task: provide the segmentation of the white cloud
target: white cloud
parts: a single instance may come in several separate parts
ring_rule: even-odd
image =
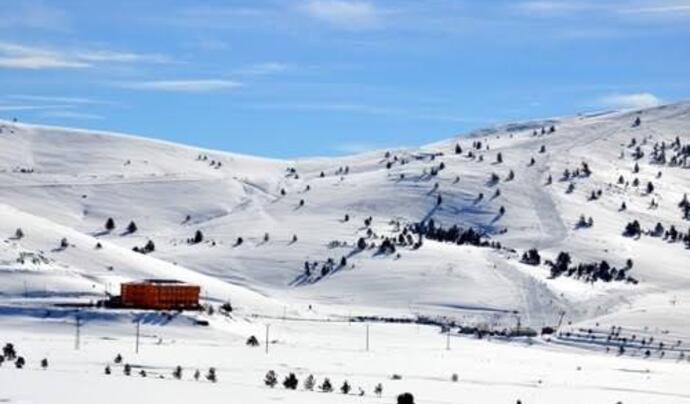
[[[690,14],[690,1],[660,1],[643,3],[633,6],[620,9],[619,12],[624,14],[653,15],[659,16],[664,15],[677,16],[685,14],[685,15]]]
[[[71,111],[48,111],[41,114],[42,116],[46,117],[61,118],[65,119],[88,120],[99,120],[105,118],[101,115],[81,112]]]
[[[362,1],[340,0],[311,0],[302,5],[302,10],[311,17],[339,28],[352,29],[360,29],[375,28],[381,24],[381,11],[376,8],[373,4]]]
[[[73,68],[81,68],[90,67],[91,64],[62,53],[50,50],[20,45],[12,43],[0,43],[0,67],[8,68],[27,69]]]
[[[159,80],[121,83],[122,87],[140,90],[162,91],[179,92],[206,92],[231,89],[242,87],[241,83],[235,81],[218,79],[198,79],[194,80]]]
[[[517,3],[516,8],[521,12],[542,16],[561,15],[582,11],[591,7],[591,5],[581,2],[553,1],[526,1],[528,2]]]
[[[0,111],[30,111],[45,110],[58,109],[71,108],[71,105],[57,104],[43,105],[21,104],[14,104],[0,103]]]
[[[68,31],[71,27],[71,23],[67,13],[60,9],[45,4],[41,1],[25,1],[25,2],[13,5],[11,12],[5,12],[0,19],[0,29],[21,29],[23,28],[30,29],[56,31]]]
[[[259,76],[279,73],[283,72],[289,68],[288,64],[273,62],[269,62],[265,63],[261,63],[252,65],[238,70],[238,73],[248,75]]]
[[[0,68],[31,69],[88,68],[101,63],[168,63],[172,60],[164,56],[152,54],[142,54],[127,52],[118,52],[107,50],[86,50],[52,49],[22,45],[14,43],[0,42]]]
[[[120,52],[104,50],[95,50],[93,51],[84,51],[76,53],[75,57],[86,62],[91,62],[95,63],[102,62],[127,63],[146,63],[163,64],[172,63],[172,60],[167,56],[156,54],[143,54],[128,52]]]
[[[690,1],[686,0],[654,0],[619,2],[601,2],[562,0],[537,0],[535,1],[526,1],[516,4],[515,8],[519,11],[525,14],[544,17],[566,16],[578,13],[591,13],[596,12],[605,13],[611,15],[638,15],[639,17],[650,16],[648,17],[665,15],[674,16],[690,14]]]
[[[663,101],[659,98],[651,93],[643,92],[644,93],[621,94],[614,94],[603,97],[599,99],[599,104],[609,108],[620,109],[637,109],[653,107],[660,105]]]
[[[458,114],[422,110],[411,108],[406,108],[384,107],[357,103],[341,102],[291,102],[287,103],[278,103],[242,104],[240,107],[254,109],[281,110],[292,111],[315,112],[324,112],[335,113],[398,117],[406,119],[427,121],[448,122],[482,122],[485,120],[470,119]]]
[[[5,98],[12,100],[16,100],[38,102],[51,102],[56,103],[79,104],[111,104],[111,102],[99,100],[91,98],[77,97],[47,96],[41,95],[12,94],[14,95],[9,95]]]

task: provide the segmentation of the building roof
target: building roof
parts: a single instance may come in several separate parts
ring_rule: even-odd
[[[166,286],[166,285],[183,286],[199,286],[193,284],[173,279],[158,279],[152,278],[154,279],[146,279],[127,282],[123,282],[123,285],[145,285],[143,284]]]

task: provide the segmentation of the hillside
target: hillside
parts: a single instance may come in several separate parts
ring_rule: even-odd
[[[686,149],[690,140],[690,104],[682,103],[636,112],[612,112],[505,125],[415,149],[393,149],[337,158],[312,158],[283,161],[199,149],[123,135],[3,122],[0,137],[0,234],[6,234],[2,245],[3,299],[72,297],[93,299],[107,291],[116,291],[119,280],[151,276],[190,279],[202,284],[206,298],[221,302],[230,298],[241,313],[281,314],[285,305],[293,315],[308,315],[308,306],[320,314],[353,312],[365,315],[441,314],[472,322],[512,322],[517,311],[523,323],[536,328],[556,324],[563,310],[568,321],[630,322],[632,326],[675,327],[675,331],[690,336],[690,326],[673,321],[690,314],[690,276],[687,244],[648,235],[628,238],[622,234],[627,223],[638,220],[643,230],[653,230],[657,222],[686,234],[689,224],[678,204],[690,187]],[[502,248],[480,247],[425,239],[421,246],[397,244],[395,254],[379,252],[383,237],[398,237],[403,227],[432,219],[437,226],[473,228]],[[544,260],[555,260],[560,251],[569,252],[573,264],[606,262],[621,269],[629,258],[634,264],[627,274],[639,283],[592,281],[564,275],[552,280]],[[537,247],[543,263],[535,267],[519,262],[522,253]],[[21,251],[39,254],[46,261],[35,265],[15,263]],[[665,145],[666,164],[652,161],[653,147]],[[156,250],[146,255],[131,251],[152,239]],[[593,219],[592,227],[577,226],[580,215]],[[204,234],[202,243],[188,243],[198,229]],[[108,216],[117,223],[113,232],[103,230]],[[125,235],[128,222],[135,221],[138,231]],[[674,166],[669,162],[676,153],[684,160]],[[364,251],[356,246],[360,236],[367,241]],[[305,261],[312,263],[309,277],[304,277]],[[18,227],[25,233],[20,240],[12,236]],[[677,136],[686,154],[674,145]],[[563,178],[565,169],[578,174]],[[63,236],[70,245],[60,249]],[[592,173],[583,173],[583,161]]]
[[[690,185],[690,102],[639,111],[600,113],[499,126],[418,148],[392,149],[336,158],[268,159],[195,148],[125,135],[0,121],[0,344],[13,343],[28,364],[0,366],[0,402],[92,402],[96,391],[100,402],[181,402],[191,395],[211,404],[234,398],[242,402],[320,403],[392,402],[400,392],[412,391],[422,403],[527,403],[580,402],[686,403],[690,329],[690,203],[683,202]],[[174,313],[69,306],[96,301],[117,293],[122,280],[169,277],[201,285],[205,311]],[[279,383],[291,372],[301,380],[297,390],[265,385],[266,371],[277,370]],[[325,377],[330,377],[337,392],[348,381],[349,394],[322,394]],[[319,384],[313,391],[301,382],[313,374]],[[208,310],[231,301],[233,313]],[[248,336],[259,336],[259,347],[248,346]],[[540,333],[543,327],[555,328],[554,334]],[[192,376],[195,369],[205,371],[200,379]],[[211,367],[219,379],[207,377]]]

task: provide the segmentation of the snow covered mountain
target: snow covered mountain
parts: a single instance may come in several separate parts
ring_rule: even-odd
[[[4,305],[78,298],[95,299],[117,290],[121,280],[148,277],[172,277],[201,283],[205,299],[220,302],[230,299],[240,313],[304,315],[310,307],[319,314],[354,313],[365,315],[443,315],[469,322],[513,323],[516,316],[533,328],[557,324],[561,316],[571,322],[596,322],[665,328],[690,337],[690,324],[677,321],[690,315],[690,251],[686,242],[689,222],[679,204],[690,189],[690,102],[637,111],[609,112],[499,126],[416,149],[391,149],[337,158],[308,158],[289,161],[245,156],[117,134],[1,122],[0,141],[0,234],[4,234],[0,250],[1,294]],[[491,247],[423,238],[412,227],[432,220],[437,228],[475,229]],[[568,252],[571,261],[562,274],[544,262],[557,260],[559,252]],[[527,265],[521,256],[533,247],[541,257],[540,265]],[[626,224],[638,220],[642,234],[624,235]],[[151,240],[156,249],[146,254],[133,251]],[[107,219],[113,217],[116,227],[109,232],[103,227]],[[667,233],[672,225],[679,233],[674,243]],[[198,229],[204,239],[199,243],[191,241]],[[136,232],[125,231],[131,220],[136,224]],[[380,247],[389,236],[393,248]],[[602,260],[617,271],[599,267]],[[652,235],[658,222],[664,229]],[[576,269],[579,263],[595,266]]]
[[[308,403],[392,402],[399,393],[411,390],[421,403],[506,403],[522,398],[525,403],[583,402],[686,403],[690,330],[690,204],[683,196],[690,190],[690,102],[637,111],[611,112],[504,125],[419,148],[385,150],[337,158],[311,158],[289,161],[243,156],[117,134],[0,121],[0,344],[14,343],[27,367],[0,366],[0,402],[91,402],[97,394],[99,402],[187,402],[190,396],[207,402]],[[233,313],[174,313],[65,307],[65,303],[92,302],[118,292],[121,281],[153,277],[178,279],[201,285],[204,304],[216,307],[230,300]],[[266,387],[263,377],[269,369],[304,380],[310,375],[354,388],[349,394],[320,394],[305,386],[295,390]],[[192,369],[213,368],[213,378],[192,378]],[[260,350],[245,343],[250,335],[262,337]],[[544,334],[526,337],[526,327]]]

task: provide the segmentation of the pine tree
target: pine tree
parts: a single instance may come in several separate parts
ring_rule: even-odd
[[[498,154],[497,152],[496,162],[500,164],[501,162],[502,164],[503,160],[502,154],[500,151]]]
[[[343,384],[340,389],[341,393],[346,395],[351,391],[351,387],[347,381],[344,381]]]
[[[134,221],[130,221],[130,222],[127,227],[127,233],[131,234],[132,233],[136,232],[138,230],[137,226]]]
[[[629,259],[626,260],[626,268],[628,269],[632,269],[633,265],[633,260],[629,258]]]
[[[528,265],[536,266],[541,264],[541,258],[539,253],[537,249],[533,248],[524,253],[521,259],[521,262]]]
[[[249,337],[246,342],[246,345],[250,346],[255,347],[259,345],[259,342],[256,336],[253,335]]]
[[[291,389],[294,390],[297,388],[298,384],[298,380],[295,375],[294,373],[290,373],[288,377],[287,376],[283,382],[283,386],[287,389]]]
[[[201,230],[197,230],[194,235],[193,240],[192,238],[192,243],[196,244],[201,243],[204,239],[203,232],[202,234]]]
[[[330,378],[325,378],[320,387],[320,389],[322,392],[326,392],[328,393],[333,391],[333,388],[329,379]]]
[[[15,239],[19,240],[23,238],[24,237],[24,233],[22,229],[21,228],[17,228],[15,232]]]
[[[375,386],[374,391],[375,395],[379,396],[380,398],[383,392],[383,387],[381,383],[379,383]]]
[[[266,385],[272,388],[277,384],[277,378],[276,374],[273,370],[269,370],[265,376],[264,381],[265,385]]]
[[[414,398],[412,394],[410,393],[403,393],[397,396],[397,404],[414,404]]]
[[[22,369],[24,366],[26,362],[24,358],[21,356],[20,356],[16,359],[15,363],[15,367],[18,369]]]
[[[2,357],[7,360],[11,361],[15,359],[17,355],[17,353],[13,344],[11,343],[6,343],[3,348],[2,351]]]
[[[105,229],[108,231],[112,231],[115,227],[115,223],[113,219],[110,216],[106,221],[105,225]]]
[[[315,385],[315,381],[314,376],[310,374],[304,381],[304,389],[308,391],[313,391]]]
[[[217,382],[217,376],[216,371],[214,367],[210,367],[206,375],[206,379],[211,382],[213,383]]]
[[[178,365],[174,370],[173,373],[172,372],[174,378],[180,380],[182,377],[182,371],[183,373],[182,367]]]

